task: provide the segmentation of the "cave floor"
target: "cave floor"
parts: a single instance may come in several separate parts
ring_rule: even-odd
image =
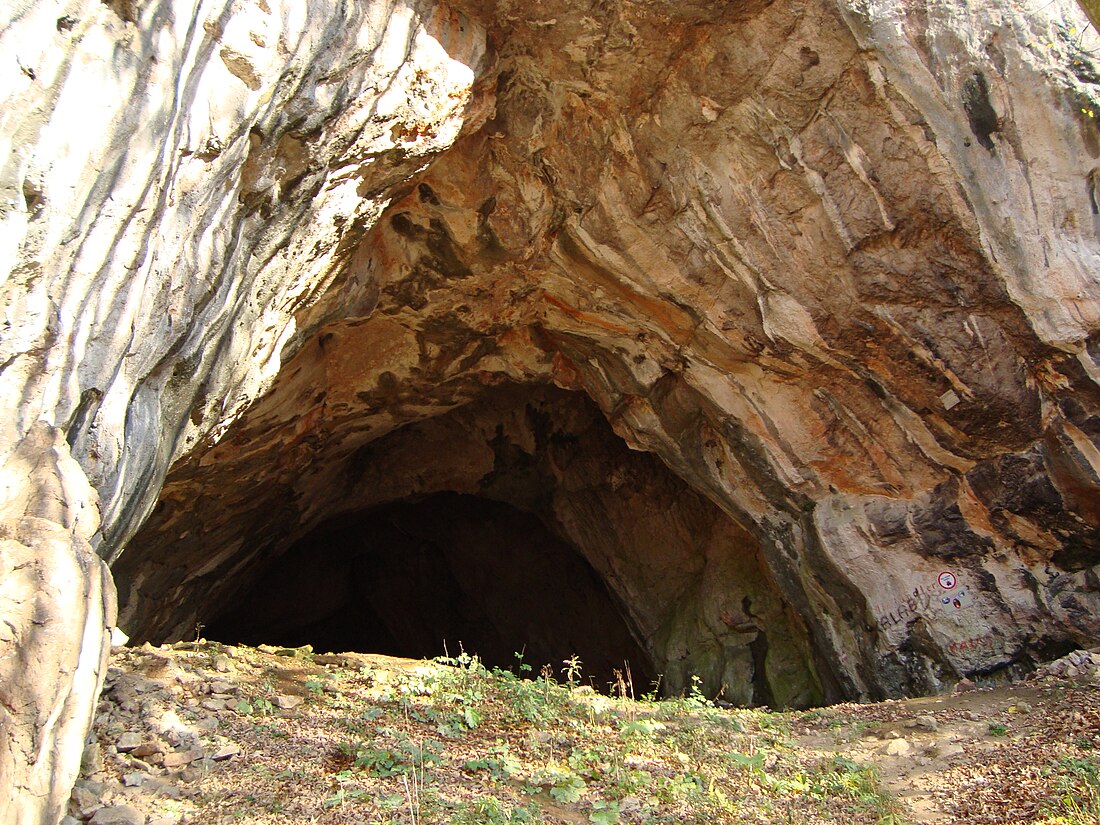
[[[646,823],[1085,823],[1100,816],[1100,694],[1095,663],[1066,663],[1026,682],[935,697],[784,712],[716,707],[701,697],[649,702],[602,695],[556,671],[550,679],[487,671],[474,660],[447,664],[359,654],[316,655],[307,649],[252,648],[201,641],[170,646],[115,649],[82,774],[69,807],[73,821],[136,823]]]

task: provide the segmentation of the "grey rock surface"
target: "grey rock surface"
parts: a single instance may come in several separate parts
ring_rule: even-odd
[[[145,816],[131,806],[123,804],[117,804],[99,808],[88,821],[90,825],[145,825]]]

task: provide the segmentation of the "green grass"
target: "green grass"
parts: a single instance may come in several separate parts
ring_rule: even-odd
[[[719,709],[696,689],[678,700],[640,701],[602,696],[577,686],[576,662],[568,663],[572,684],[560,684],[545,674],[533,680],[505,670],[486,670],[475,658],[462,655],[394,680],[377,693],[378,705],[357,716],[364,738],[341,746],[351,763],[348,775],[390,781],[395,797],[400,788],[392,780],[418,771],[428,789],[438,789],[437,799],[444,798],[444,768],[456,765],[478,786],[478,799],[453,803],[439,822],[540,822],[540,802],[572,810],[597,823],[768,822],[778,810],[788,823],[806,822],[823,816],[872,823],[900,823],[899,810],[871,768],[842,759],[808,762],[792,741],[792,717],[761,711]],[[333,804],[347,804],[351,790],[333,796]],[[493,742],[476,742],[489,730]]]
[[[1052,770],[1056,778],[1056,795],[1043,809],[1044,818],[1039,825],[1100,825],[1100,759],[1066,757],[1058,761]]]

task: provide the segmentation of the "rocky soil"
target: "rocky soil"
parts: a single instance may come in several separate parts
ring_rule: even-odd
[[[1023,682],[989,687],[962,683],[952,695],[784,712],[719,707],[699,694],[661,702],[627,699],[632,689],[625,678],[608,697],[583,684],[583,663],[561,675],[567,685],[542,676],[534,680],[502,671],[489,672],[464,655],[443,664],[358,654],[315,655],[307,649],[248,648],[201,641],[170,646],[113,649],[111,669],[65,825],[153,825],[243,822],[543,823],[744,822],[848,823],[1087,823],[1100,817],[1100,655],[1079,651],[1047,666]]]

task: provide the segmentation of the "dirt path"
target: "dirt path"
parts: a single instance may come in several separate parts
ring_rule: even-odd
[[[1046,684],[1008,686],[947,696],[891,701],[870,705],[842,705],[824,709],[799,730],[798,743],[809,751],[875,765],[886,788],[908,807],[908,819],[914,823],[985,822],[1026,822],[1036,815],[1039,806],[1050,799],[1049,783],[1037,768],[1055,759],[1086,759],[1100,746],[1100,698],[1094,688],[1077,688],[1049,678]]]

